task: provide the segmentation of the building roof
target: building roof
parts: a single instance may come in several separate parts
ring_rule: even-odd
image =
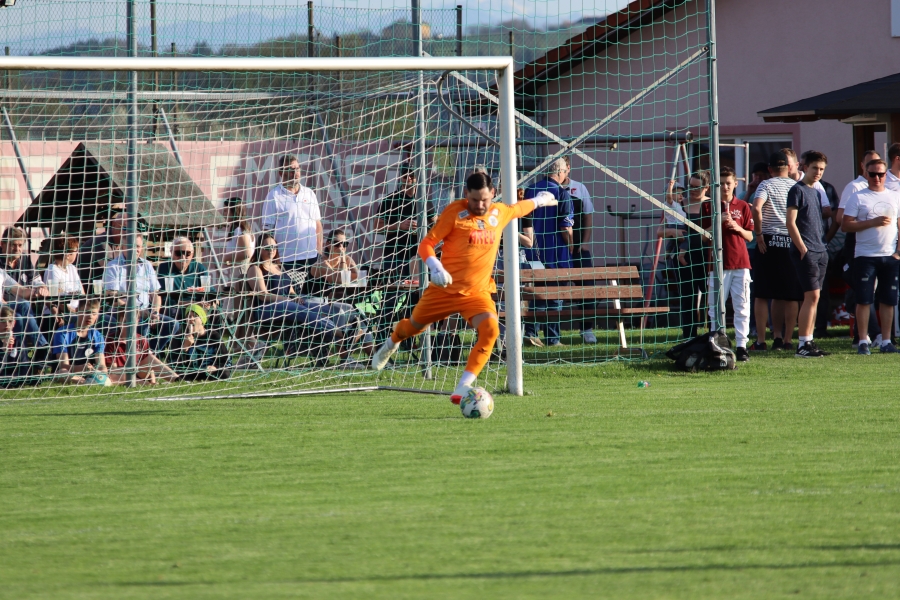
[[[683,0],[633,0],[625,8],[608,16],[541,57],[526,65],[516,73],[516,93],[531,96],[548,81],[558,78],[583,62],[598,55],[609,46],[630,35],[636,30],[654,21],[683,2]]]
[[[54,232],[63,229],[71,233],[92,230],[96,221],[105,219],[115,205],[125,203],[127,154],[125,144],[111,142],[81,142],[17,222],[22,226],[50,227]],[[210,201],[164,145],[140,143],[137,147],[138,215],[153,229],[195,229],[208,226],[224,226],[224,221]]]
[[[900,113],[900,73],[890,76],[862,83],[780,106],[757,112],[767,122],[784,122],[815,121],[821,119],[845,119],[861,114],[884,113]]]

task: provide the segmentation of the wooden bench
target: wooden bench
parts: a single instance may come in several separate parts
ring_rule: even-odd
[[[594,307],[565,307],[560,311],[522,309],[522,320],[534,322],[588,320],[596,317],[618,317],[618,326],[621,350],[628,351],[624,330],[624,316],[642,316],[641,323],[641,338],[646,316],[669,312],[669,307],[649,307],[645,301],[638,269],[634,266],[615,266],[583,268],[524,270],[520,271],[521,299],[531,305],[535,300],[546,301],[561,300],[565,302],[611,302],[611,305]]]

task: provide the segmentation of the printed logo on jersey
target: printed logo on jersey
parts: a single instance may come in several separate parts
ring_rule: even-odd
[[[464,210],[459,213],[458,214],[458,219],[465,219],[469,216],[469,212],[468,210]]]
[[[476,221],[478,229],[480,230],[484,230],[485,228],[485,222],[482,220],[480,219]]]
[[[500,215],[499,214],[499,209],[497,208],[495,208],[491,211],[491,215],[496,216]]]
[[[495,231],[491,230],[473,230],[469,236],[469,245],[493,245],[496,240]]]
[[[497,227],[499,223],[497,217],[493,215],[489,217],[488,222],[492,227]]]

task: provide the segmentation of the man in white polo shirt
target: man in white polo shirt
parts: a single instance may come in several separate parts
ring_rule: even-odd
[[[893,143],[888,149],[887,153],[888,157],[887,161],[889,166],[889,169],[886,176],[885,187],[890,190],[900,192],[900,143]]]
[[[870,308],[876,299],[879,303],[882,342],[880,349],[882,353],[897,353],[898,349],[890,342],[894,309],[898,303],[898,286],[900,282],[900,259],[898,220],[900,213],[900,193],[885,188],[887,165],[882,159],[873,159],[866,163],[868,187],[853,194],[847,201],[842,221],[842,228],[849,233],[856,233],[855,257],[853,270],[854,288],[857,300],[856,313],[857,323],[869,322]],[[858,354],[870,355],[870,339],[860,336]]]
[[[319,205],[314,191],[300,184],[300,164],[294,155],[283,155],[279,161],[279,171],[282,182],[270,190],[263,205],[262,221],[264,230],[273,234],[278,245],[278,250],[284,269],[295,279],[295,272],[304,273],[316,262],[323,249],[323,229]],[[306,275],[300,275],[301,280]]]

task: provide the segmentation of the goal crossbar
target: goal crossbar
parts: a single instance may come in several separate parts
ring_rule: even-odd
[[[388,71],[509,70],[513,70],[513,59],[509,56],[475,57],[437,57],[339,58],[333,57],[319,58],[297,57],[264,58],[248,57],[84,57],[23,56],[0,56],[0,70],[118,71],[180,71],[238,72],[243,71],[285,72],[297,71],[306,72],[333,71]]]

